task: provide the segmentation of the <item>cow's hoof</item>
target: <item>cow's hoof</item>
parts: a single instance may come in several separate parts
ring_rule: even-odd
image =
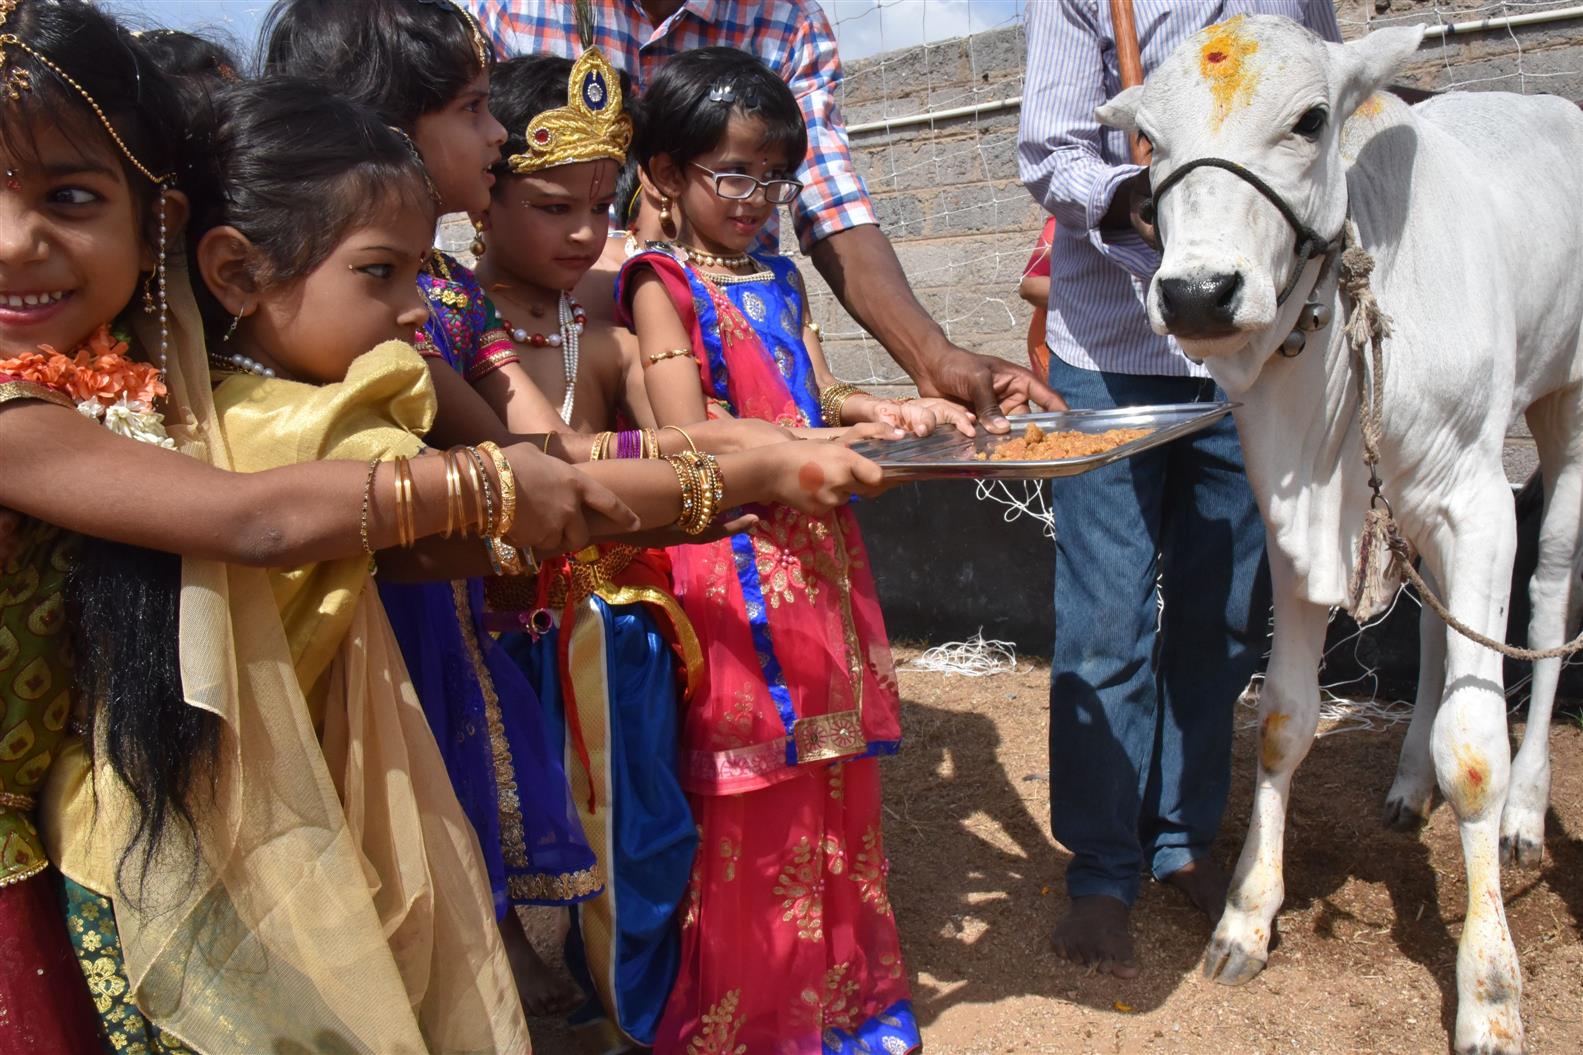
[[[1541,865],[1543,856],[1543,843],[1522,835],[1502,835],[1500,842],[1500,859],[1503,868],[1535,869]]]
[[[1502,867],[1537,868],[1542,862],[1545,814],[1544,810],[1548,803],[1548,781],[1543,806],[1538,809],[1525,808],[1509,798],[1503,812],[1500,845]]]
[[[1432,803],[1432,796],[1425,795],[1419,802],[1394,793],[1387,798],[1384,806],[1382,819],[1384,824],[1388,829],[1405,832],[1415,832],[1422,828],[1427,821]]]
[[[1204,976],[1223,985],[1233,986],[1242,985],[1257,976],[1266,966],[1267,957],[1255,955],[1252,951],[1233,941],[1221,938],[1217,935],[1211,942],[1206,952],[1203,968]]]

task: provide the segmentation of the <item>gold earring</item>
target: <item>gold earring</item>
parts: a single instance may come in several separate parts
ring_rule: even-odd
[[[480,258],[485,254],[486,248],[483,236],[484,232],[484,228],[481,221],[474,220],[473,223],[475,234],[470,246],[470,251],[475,258]]]
[[[239,325],[240,320],[245,314],[245,307],[234,315],[222,339],[222,343],[226,343],[231,340]]]
[[[661,226],[669,226],[672,221],[671,203],[669,197],[662,197],[658,216]]]

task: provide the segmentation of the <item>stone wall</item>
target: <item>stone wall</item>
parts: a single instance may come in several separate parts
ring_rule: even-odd
[[[1015,154],[1018,113],[1016,106],[893,129],[864,129],[880,120],[1013,99],[1021,95],[1025,42],[1021,24],[849,63],[841,97],[857,166],[865,178],[883,225],[920,300],[958,344],[1023,362],[1032,308],[1017,297],[1015,289],[1044,217],[1018,180]],[[1428,90],[1458,88],[1552,93],[1583,100],[1583,18],[1559,22],[1426,39],[1419,58],[1402,73],[1401,84]],[[1424,22],[1434,25],[1567,6],[1563,3],[1510,5],[1464,0],[1339,0],[1338,17],[1349,40],[1373,26]],[[850,379],[906,381],[895,364],[840,308],[807,259],[801,261],[832,365],[839,375]],[[1510,443],[1509,471],[1515,480],[1524,479],[1533,466],[1532,442],[1520,428]]]

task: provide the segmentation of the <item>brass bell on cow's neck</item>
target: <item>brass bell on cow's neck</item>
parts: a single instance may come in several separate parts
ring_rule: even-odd
[[[1279,353],[1285,358],[1293,358],[1302,353],[1306,346],[1307,334],[1314,332],[1328,325],[1332,316],[1330,306],[1320,302],[1311,300],[1304,304],[1298,315],[1293,329],[1286,335],[1278,349]]]

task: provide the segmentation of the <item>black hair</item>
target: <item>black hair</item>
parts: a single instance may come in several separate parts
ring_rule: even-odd
[[[92,740],[117,778],[128,787],[134,812],[132,837],[120,852],[118,880],[135,859],[146,873],[174,817],[196,838],[194,803],[197,789],[213,771],[220,729],[218,717],[185,703],[178,662],[180,558],[137,547],[84,537],[68,572],[65,587],[74,694],[89,706]],[[133,156],[158,178],[174,174],[178,185],[186,180],[182,114],[178,95],[125,29],[98,8],[78,0],[22,3],[11,12],[3,30],[28,45],[7,44],[0,77],[26,76],[29,87],[0,109],[0,137],[9,153],[25,161],[35,152],[37,131],[45,126],[63,127],[74,142],[100,142],[117,157],[152,234],[157,186],[120,150],[87,101],[61,74],[71,77],[92,98]]]
[[[630,154],[617,177],[615,184],[613,221],[617,229],[630,230],[635,223],[642,209],[641,181],[639,167],[636,157]]]
[[[190,115],[197,115],[207,110],[213,91],[225,85],[241,81],[238,60],[230,49],[217,41],[190,32],[161,28],[134,33],[134,37],[151,62],[167,76],[182,98],[184,110]]]
[[[387,122],[411,132],[418,117],[445,107],[480,73],[492,70],[495,57],[474,17],[450,0],[278,0],[267,16],[263,30],[262,73],[318,80],[339,94],[373,109]],[[479,41],[484,41],[482,65],[479,59]]]
[[[709,47],[683,52],[665,62],[643,94],[644,120],[634,139],[634,155],[646,170],[656,155],[667,154],[678,168],[709,152],[722,140],[732,113],[759,118],[765,125],[765,148],[784,147],[792,170],[800,168],[808,149],[806,124],[795,97],[784,81],[750,53],[731,48]]]
[[[36,133],[43,127],[61,127],[71,140],[99,142],[116,155],[137,203],[146,209],[156,200],[156,185],[120,149],[83,96],[38,56],[43,56],[90,95],[130,152],[154,177],[172,177],[179,185],[187,160],[184,148],[185,117],[176,91],[127,30],[98,8],[81,0],[24,0],[10,13],[3,30],[28,46],[3,45],[5,67],[0,74],[7,88],[23,82],[30,86],[0,108],[0,142],[18,160],[30,160],[36,153]]]
[[[567,105],[568,82],[574,65],[571,60],[551,55],[531,55],[515,57],[497,64],[491,76],[490,112],[507,129],[507,138],[500,148],[500,161],[495,168],[496,176],[504,176],[510,172],[506,162],[513,155],[527,152],[526,129],[538,114]],[[618,74],[624,110],[637,126],[641,124],[641,107],[633,97],[629,75],[623,71]]]
[[[398,206],[436,208],[423,164],[410,139],[366,106],[325,92],[321,85],[303,78],[271,77],[229,87],[216,96],[215,125],[205,141],[206,164],[193,175],[192,216],[187,229],[190,253],[206,233],[219,226],[237,227],[253,244],[252,277],[262,289],[299,279],[318,267],[353,229]],[[217,338],[230,318],[200,280],[194,288],[210,339]]]

